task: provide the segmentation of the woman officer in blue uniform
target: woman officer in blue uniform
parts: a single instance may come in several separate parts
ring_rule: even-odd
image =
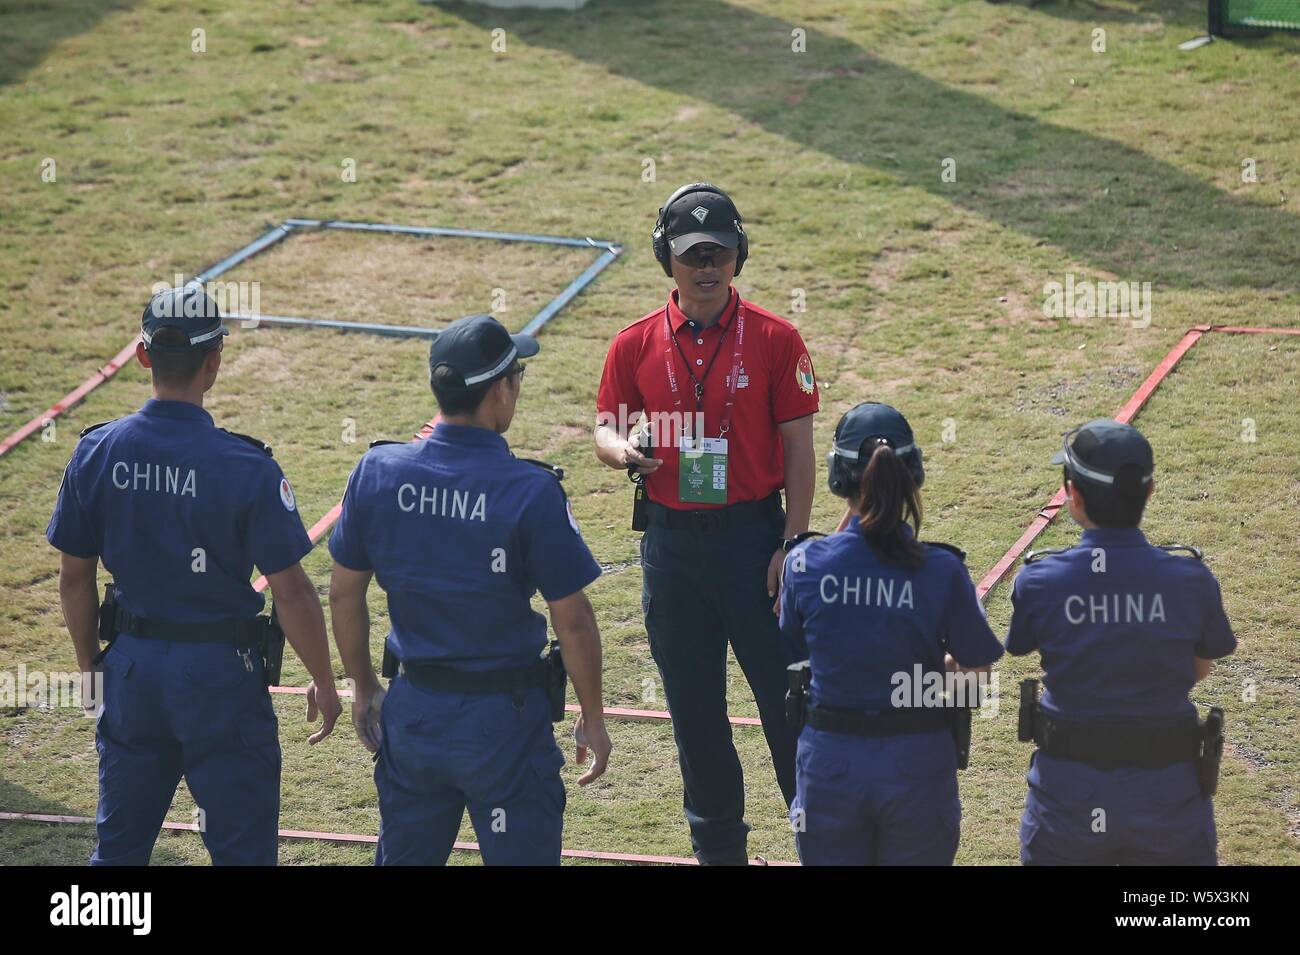
[[[790,813],[803,864],[952,864],[958,844],[961,812],[957,784],[957,750],[952,729],[956,713],[938,694],[948,671],[987,671],[1003,650],[986,621],[958,548],[916,540],[921,521],[922,456],[906,419],[891,406],[863,402],[840,420],[828,459],[830,490],[848,499],[853,515],[845,531],[793,546],[785,562],[780,608],[781,625],[797,660],[808,658],[811,675],[796,764],[797,789]]]

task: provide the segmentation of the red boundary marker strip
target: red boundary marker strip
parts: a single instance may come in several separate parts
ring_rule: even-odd
[[[1161,361],[1115,416],[1115,419],[1123,423],[1128,423],[1145,404],[1158,386],[1173,369],[1181,359],[1200,339],[1204,333],[1211,329],[1206,326],[1198,326],[1189,330]]]
[[[1001,557],[976,586],[977,598],[982,602],[989,591],[993,589],[1006,575],[1019,557],[1054,519],[1065,502],[1064,488],[1058,490],[1009,550]]]
[[[647,865],[693,866],[699,863],[693,858],[569,849],[561,849],[561,857],[566,858]],[[379,837],[367,834],[322,832],[280,829],[278,838],[297,841],[320,841],[343,845],[372,845],[377,843]],[[95,824],[93,817],[0,811],[0,821],[33,822],[51,824]],[[177,832],[195,832],[192,824],[164,820],[162,830]],[[457,841],[452,846],[456,852],[478,853],[480,849],[478,843]],[[793,866],[798,864],[757,858],[749,861],[750,866]]]
[[[1207,330],[1217,332],[1243,334],[1276,334],[1300,336],[1300,329],[1257,327],[1225,326],[1212,326]]]
[[[45,412],[29,421],[0,442],[0,457],[2,457],[28,437],[44,426],[45,422],[58,417],[85,398],[89,393],[114,376],[134,356],[136,344],[139,340],[137,335],[111,359],[82,383],[54,404]]]
[[[1064,488],[1060,488],[1052,497],[1018,539],[984,576],[976,586],[977,597],[982,601],[991,590],[1004,579],[1019,558],[1056,517],[1065,502]],[[1161,361],[1116,414],[1114,419],[1127,424],[1145,404],[1158,386],[1168,375],[1182,358],[1210,328],[1206,326],[1198,326],[1189,330]]]

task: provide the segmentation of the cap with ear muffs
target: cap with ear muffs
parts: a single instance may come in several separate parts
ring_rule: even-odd
[[[698,182],[679,187],[661,206],[651,238],[653,254],[668,276],[672,276],[672,256],[682,254],[693,245],[708,242],[737,251],[734,274],[739,275],[748,256],[748,243],[740,214],[731,198],[721,189],[709,183]]]
[[[833,494],[847,499],[858,489],[854,474],[860,475],[878,444],[887,444],[908,468],[918,488],[923,485],[925,477],[921,449],[916,445],[912,430],[903,415],[890,405],[866,401],[851,409],[840,419],[835,432],[834,445],[828,455],[828,485]]]

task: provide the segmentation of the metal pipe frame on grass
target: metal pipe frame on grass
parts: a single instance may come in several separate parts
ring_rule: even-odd
[[[524,233],[294,218],[272,227],[256,239],[194,276],[191,281],[206,284],[298,232],[330,230],[426,237],[469,238],[553,245],[601,250],[596,260],[532,318],[522,330],[523,334],[535,335],[622,253],[622,247],[612,241]],[[0,441],[0,457],[65,413],[113,377],[130,361],[140,337],[136,334],[118,353],[60,400]],[[227,320],[244,322],[246,328],[261,325],[289,328],[323,328],[403,338],[436,338],[439,329],[287,316],[262,316],[230,314]]]

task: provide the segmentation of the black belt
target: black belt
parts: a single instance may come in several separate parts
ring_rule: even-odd
[[[820,730],[864,736],[886,736],[933,731],[951,728],[953,715],[947,708],[938,707],[901,709],[876,713],[835,709],[810,704],[807,710],[806,725]]]
[[[725,530],[729,527],[738,527],[778,515],[781,508],[780,491],[773,491],[768,497],[755,501],[746,501],[722,507],[685,510],[668,507],[653,501],[647,501],[649,522],[673,529],[691,529],[708,532]]]
[[[1034,718],[1034,738],[1040,750],[1052,756],[1081,762],[1100,769],[1137,768],[1158,768],[1197,759],[1201,754],[1204,731],[1195,723],[1161,726],[1130,722],[1110,724],[1059,722],[1039,710]]]
[[[398,673],[417,686],[433,691],[473,694],[508,693],[519,697],[529,689],[546,687],[548,683],[548,667],[544,660],[525,667],[479,671],[471,671],[430,664],[416,663],[400,663]]]
[[[240,646],[254,646],[260,642],[265,621],[262,617],[255,617],[244,620],[228,620],[202,624],[179,623],[141,618],[118,606],[114,617],[115,633],[127,634],[146,639],[167,640],[186,643],[227,642]]]

